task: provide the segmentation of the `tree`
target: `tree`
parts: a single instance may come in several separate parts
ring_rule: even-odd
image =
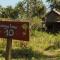
[[[0,10],[1,14],[0,12],[0,17],[2,18],[6,18],[7,16],[5,12],[5,8],[2,7]]]
[[[5,7],[7,8],[1,7],[0,8],[0,18],[14,18],[12,19],[18,18],[18,14],[17,10],[14,9],[10,6]]]
[[[0,18],[2,14],[2,6],[0,6]]]
[[[18,3],[15,8],[15,9],[18,13],[21,18],[22,18],[25,12],[24,6],[22,5],[24,5],[23,2],[18,2]]]
[[[25,3],[28,5],[24,5],[28,7],[26,8],[27,10],[27,15],[31,16],[29,17],[40,16],[42,12],[45,12],[45,6],[43,4],[41,0],[25,0]]]
[[[53,10],[53,8],[60,9],[60,0],[47,0],[47,2],[51,3],[50,6]]]
[[[15,7],[15,8],[10,7],[12,6],[7,6],[6,8],[2,7],[0,7],[0,17],[5,18],[19,18],[20,16],[20,18],[24,17],[24,16],[28,18],[28,17],[32,18],[31,17],[37,16],[41,17],[40,16],[45,13],[45,6],[43,4],[41,0],[25,0],[18,2],[18,3]]]
[[[5,13],[7,16],[7,18],[10,18],[13,10],[11,6],[7,6],[7,8],[5,8]]]

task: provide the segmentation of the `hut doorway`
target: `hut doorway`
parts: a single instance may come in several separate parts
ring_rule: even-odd
[[[60,22],[47,22],[46,25],[48,33],[49,32],[60,32]]]

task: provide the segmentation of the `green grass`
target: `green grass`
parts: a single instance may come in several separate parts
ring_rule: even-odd
[[[27,59],[27,60],[40,60],[41,59],[41,60],[46,60],[51,58],[51,60],[53,59],[54,60],[54,58],[58,58],[56,60],[58,59],[59,60],[60,59],[59,57],[60,57],[60,52],[56,52],[56,50],[60,49],[60,33],[57,33],[57,34],[51,34],[52,33],[42,32],[42,31],[37,31],[37,30],[34,30],[31,32],[30,39],[29,41],[20,41],[18,40],[17,42],[16,40],[13,40],[13,42],[12,42],[12,55],[13,57],[12,58],[14,60],[16,59],[16,60],[19,60],[20,59],[20,60],[26,60]],[[6,49],[6,42],[7,40],[2,38],[0,39],[0,54],[2,54],[0,60],[4,60],[4,58],[3,58],[5,54],[4,53],[5,53],[5,49]],[[46,53],[46,55],[43,54]],[[51,55],[53,53],[53,56]],[[14,57],[16,55],[16,57]],[[49,55],[49,54],[51,54]],[[54,54],[56,54],[54,55]],[[55,57],[53,58],[53,57]],[[4,52],[4,53],[3,52]],[[19,54],[20,53],[20,54]],[[16,54],[17,54],[17,55]],[[21,54],[22,54],[22,55]],[[58,57],[57,56],[58,56]]]
[[[35,49],[39,50],[37,49],[41,50],[40,49],[44,50],[46,48],[51,45],[54,45],[54,42],[59,38],[55,38],[58,37],[53,34],[49,34],[45,32],[38,31],[34,31],[33,36],[30,40],[29,45],[30,43],[30,46],[34,49]]]

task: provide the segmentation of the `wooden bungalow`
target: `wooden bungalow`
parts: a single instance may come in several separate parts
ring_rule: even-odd
[[[55,9],[52,10],[48,13],[47,14],[44,19],[45,24],[46,28],[45,29],[49,31],[55,32],[60,31],[60,12],[59,12]]]

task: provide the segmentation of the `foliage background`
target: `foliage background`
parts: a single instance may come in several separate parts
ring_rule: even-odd
[[[12,59],[15,60],[15,59],[18,60],[49,60],[47,59],[54,60],[59,60],[60,58],[60,32],[55,34],[49,33],[51,32],[48,33],[44,31],[42,31],[42,21],[43,19],[41,18],[45,17],[46,12],[46,8],[42,1],[40,0],[23,0],[22,2],[18,2],[18,3],[13,9],[12,6],[7,6],[6,8],[1,6],[0,7],[0,18],[2,18],[6,19],[7,18],[14,19],[18,20],[16,19],[23,20],[29,20],[30,22],[30,41],[25,41],[13,40],[12,47],[12,53],[11,56],[12,54]],[[0,59],[3,60],[4,60],[6,48],[6,39],[0,38],[0,56],[1,58]],[[51,3],[51,4],[50,8],[55,7],[53,8],[60,9],[59,6],[60,6],[58,3],[57,5],[57,0],[49,0],[47,1]],[[55,4],[56,2],[56,6]]]

